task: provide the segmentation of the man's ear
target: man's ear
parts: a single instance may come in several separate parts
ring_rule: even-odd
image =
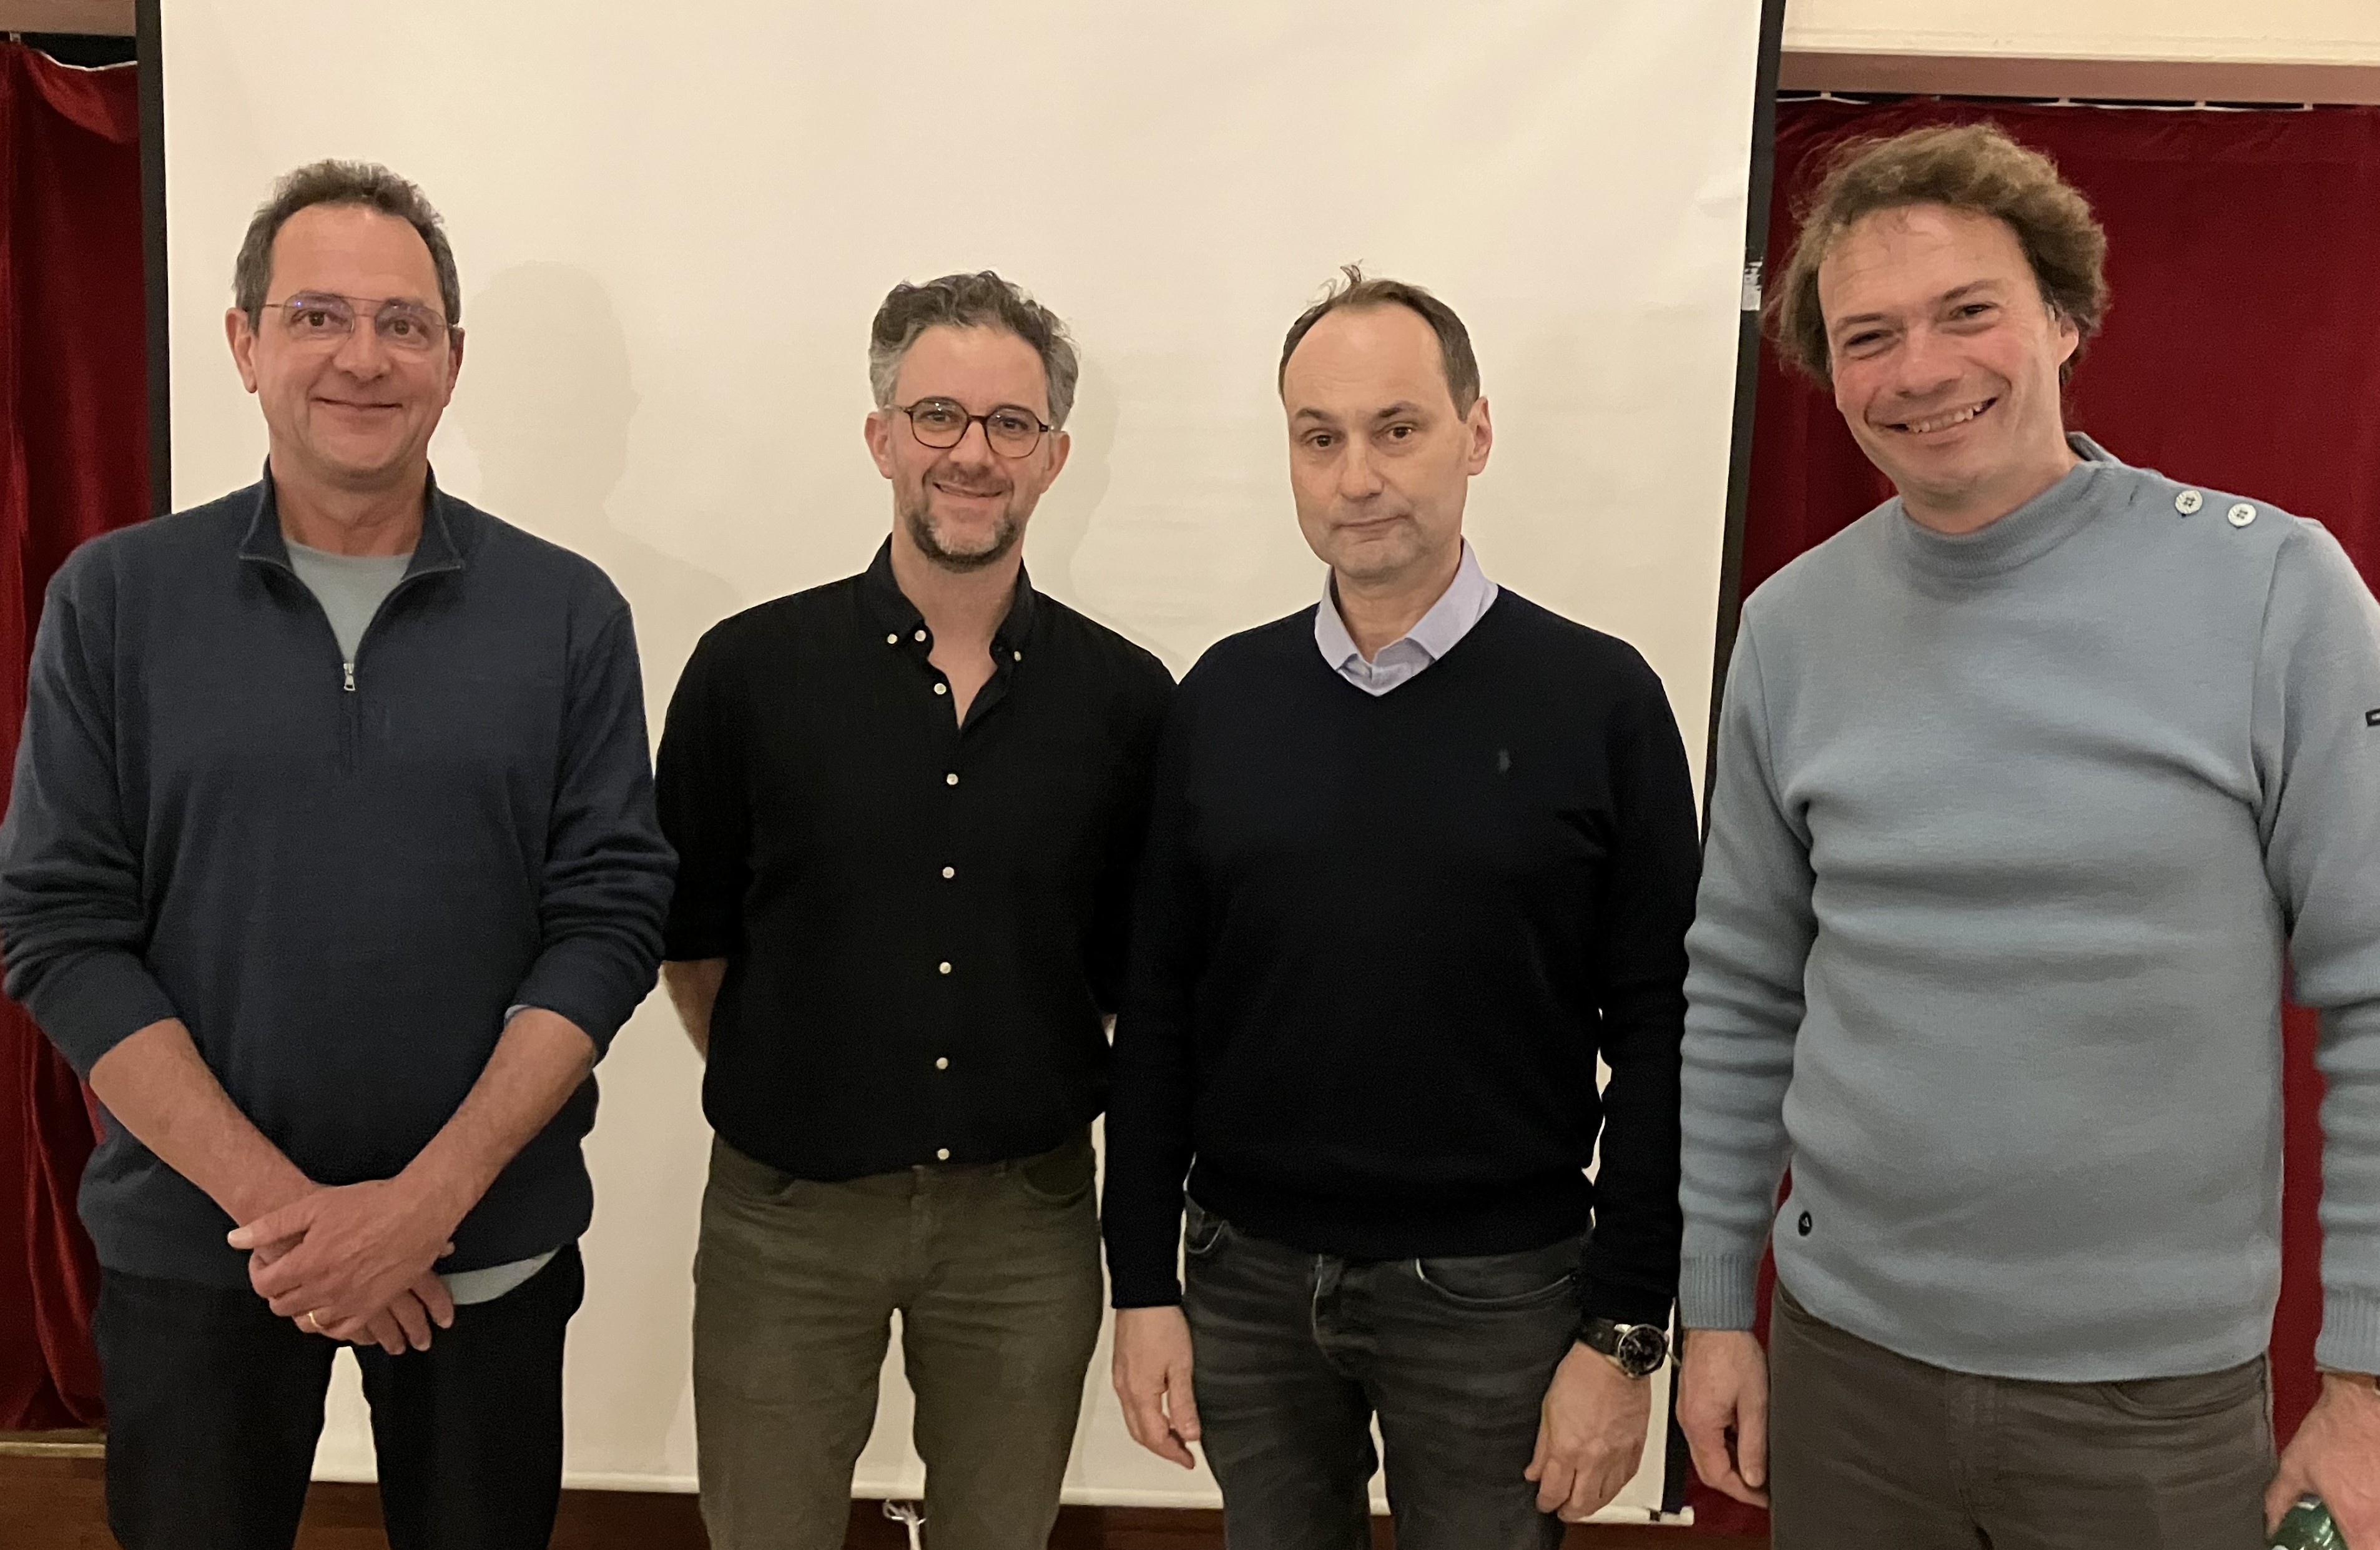
[[[872,459],[882,476],[889,480],[892,478],[894,471],[890,446],[891,433],[893,411],[888,409],[876,409],[868,413],[863,425],[863,436]]]
[[[1467,473],[1476,475],[1484,470],[1492,448],[1493,435],[1488,401],[1482,396],[1475,400],[1465,419],[1465,432],[1469,443],[1467,450]]]
[[[2058,365],[2063,370],[2070,361],[2080,348],[2081,335],[2079,327],[2071,318],[2054,303],[2048,303],[2051,323],[2058,336]]]
[[[258,337],[256,330],[246,313],[236,306],[226,310],[225,316],[226,340],[245,389],[252,395],[258,390],[258,381],[253,358]]]

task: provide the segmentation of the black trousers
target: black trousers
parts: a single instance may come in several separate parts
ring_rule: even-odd
[[[1370,1550],[1368,1483],[1377,1465],[1370,1427],[1376,1416],[1386,1448],[1387,1487],[1399,1550],[1555,1550],[1565,1525],[1535,1507],[1536,1487],[1523,1477],[1534,1452],[1543,1396],[1573,1339],[1580,1314],[1574,1277],[1582,1237],[1524,1252],[1466,1258],[1365,1262],[1308,1253],[1245,1234],[1189,1202],[1184,1308],[1194,1341],[1194,1388],[1207,1459],[1224,1495],[1225,1538],[1232,1550]]]
[[[336,1345],[274,1315],[255,1292],[138,1276],[104,1270],[95,1325],[108,1419],[106,1495],[110,1527],[127,1550],[285,1550],[298,1534]],[[376,1347],[356,1347],[370,1410],[385,1527],[392,1550],[540,1550],[550,1541],[560,1490],[562,1363],[565,1326],[581,1301],[584,1270],[574,1244],[520,1287],[490,1302],[458,1308],[452,1329],[434,1330],[431,1349],[391,1358]]]

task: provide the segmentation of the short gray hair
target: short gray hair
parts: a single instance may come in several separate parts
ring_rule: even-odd
[[[300,210],[319,205],[364,207],[409,223],[422,238],[431,258],[446,323],[460,326],[461,299],[458,270],[441,218],[417,185],[378,164],[326,159],[294,169],[277,181],[271,196],[253,214],[238,251],[234,271],[234,304],[260,327],[271,278],[273,247],[283,226]]]
[[[878,408],[891,406],[900,365],[918,336],[933,326],[994,327],[1014,335],[1037,350],[1044,369],[1049,417],[1053,427],[1063,427],[1072,409],[1080,368],[1075,348],[1063,323],[1018,287],[990,270],[946,275],[917,286],[904,281],[891,291],[873,320],[868,353],[870,387]]]

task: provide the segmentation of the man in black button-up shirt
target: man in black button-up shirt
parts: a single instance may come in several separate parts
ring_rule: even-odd
[[[853,1464],[869,1432],[892,1312],[900,1311],[936,1545],[949,1550],[1046,1544],[1099,1321],[1100,1286],[1088,1125],[1104,1105],[1110,1013],[1122,980],[1128,891],[1146,818],[1148,772],[1172,682],[1150,654],[1031,588],[1020,563],[1025,522],[1064,461],[1076,358],[1059,321],[996,275],[896,287],[874,323],[868,445],[895,495],[893,532],[866,573],[751,609],[713,628],[693,654],[671,704],[658,768],[663,827],[682,857],[664,977],[692,1038],[709,1057],[704,1107],[718,1134],[703,1211],[695,1326],[695,1383],[703,1510],[714,1546],[841,1546]]]

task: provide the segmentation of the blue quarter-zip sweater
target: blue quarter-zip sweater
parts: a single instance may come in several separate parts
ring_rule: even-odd
[[[291,569],[268,479],[201,507],[102,536],[73,554],[50,585],[30,667],[26,721],[0,845],[0,931],[6,985],[81,1073],[140,1027],[177,1015],[234,1103],[310,1178],[332,1185],[395,1176],[451,1117],[485,1067],[510,1006],[539,1006],[568,1018],[602,1049],[654,982],[674,862],[654,817],[638,667],[627,605],[595,565],[430,488],[417,552],[347,662],[322,607]],[[103,1263],[120,1272],[245,1286],[247,1258],[225,1244],[229,1217],[109,1117],[81,1188],[81,1209]],[[572,1241],[589,1223],[592,1190],[578,1149],[597,1106],[591,1078],[515,1159],[457,1229],[445,1273],[516,1261]]]

